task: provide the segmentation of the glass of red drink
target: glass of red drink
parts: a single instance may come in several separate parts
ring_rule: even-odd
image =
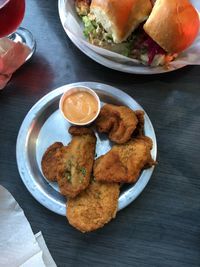
[[[21,42],[28,46],[31,50],[31,52],[28,57],[29,58],[30,58],[35,50],[36,43],[32,35],[27,29],[20,27],[18,29],[18,27],[23,19],[25,11],[25,0],[0,0],[0,38],[7,36],[12,40],[17,42]]]

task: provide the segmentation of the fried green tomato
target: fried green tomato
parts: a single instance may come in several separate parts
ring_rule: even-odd
[[[94,133],[91,129],[84,127],[79,127],[73,126],[69,128],[69,132],[72,136],[72,139],[68,146],[64,147],[59,151],[60,155],[59,157],[63,159],[60,161],[59,170],[57,177],[59,187],[61,194],[67,197],[74,197],[82,191],[87,188],[89,184],[92,171],[93,167],[95,153],[96,139]]]
[[[74,227],[82,232],[90,232],[102,227],[112,219],[115,218],[117,210],[118,204],[119,192],[120,192],[118,183],[102,183],[94,181],[90,183],[89,187],[75,198],[68,198],[67,205],[66,216],[70,224]]]
[[[58,161],[61,159],[57,156],[57,152],[63,147],[63,144],[60,142],[56,142],[53,144],[47,149],[42,158],[41,167],[42,167],[42,171],[45,177],[50,181],[57,181],[58,165]]]

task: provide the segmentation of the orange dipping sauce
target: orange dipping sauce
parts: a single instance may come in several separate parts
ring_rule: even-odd
[[[90,121],[97,115],[98,109],[98,102],[96,98],[91,94],[86,91],[76,91],[66,96],[66,97],[63,102],[62,106],[62,110],[66,118],[72,122],[77,123],[86,123]]]

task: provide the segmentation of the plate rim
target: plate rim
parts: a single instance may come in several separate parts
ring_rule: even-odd
[[[27,136],[29,129],[30,123],[32,123],[35,117],[36,112],[43,106],[44,102],[48,103],[60,95],[68,88],[72,86],[78,86],[83,85],[88,86],[97,90],[109,90],[110,95],[115,96],[115,95],[122,96],[127,98],[127,106],[129,102],[136,105],[145,112],[146,119],[150,128],[151,128],[153,144],[153,159],[156,160],[157,156],[157,142],[155,132],[152,124],[150,119],[148,115],[140,104],[132,97],[125,92],[115,87],[111,86],[107,84],[96,82],[78,82],[74,83],[66,84],[55,89],[46,94],[36,102],[28,112],[23,120],[18,133],[16,144],[16,157],[18,170],[21,178],[25,186],[32,196],[41,204],[48,209],[56,213],[64,216],[65,212],[64,211],[65,207],[61,206],[59,201],[56,201],[56,199],[49,199],[49,196],[46,194],[44,190],[38,189],[39,185],[36,184],[28,165],[28,162],[25,161],[26,157],[26,151],[24,146],[26,146]],[[142,172],[137,182],[129,189],[122,194],[119,199],[118,206],[118,211],[119,211],[127,206],[132,202],[139,196],[146,186],[150,179],[154,170],[155,166],[152,167]],[[48,199],[50,203],[47,201]]]
[[[73,34],[68,31],[65,27],[64,22],[65,24],[65,14],[62,7],[65,3],[66,0],[58,0],[58,11],[61,23],[64,30],[67,35],[74,45],[87,56],[91,59],[107,68],[126,73],[143,75],[147,75],[162,74],[171,72],[185,67],[188,64],[185,64],[179,65],[179,67],[167,69],[160,67],[156,67],[150,68],[144,65],[140,64],[137,65],[139,66],[128,66],[115,61],[110,60],[110,59],[98,54],[91,49],[85,45],[75,41]]]

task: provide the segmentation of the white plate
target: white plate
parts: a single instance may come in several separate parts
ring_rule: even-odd
[[[84,43],[77,39],[65,26],[66,17],[65,4],[67,0],[58,0],[58,9],[61,22],[64,29],[66,33],[75,46],[81,50],[82,52],[95,61],[106,67],[123,72],[135,74],[154,74],[165,73],[173,71],[181,68],[187,65],[181,64],[180,63],[178,67],[172,67],[168,68],[164,67],[153,67],[145,66],[141,64],[138,64],[130,65],[114,61],[114,60],[103,56],[97,53],[91,49]],[[73,12],[75,13],[75,9]]]

